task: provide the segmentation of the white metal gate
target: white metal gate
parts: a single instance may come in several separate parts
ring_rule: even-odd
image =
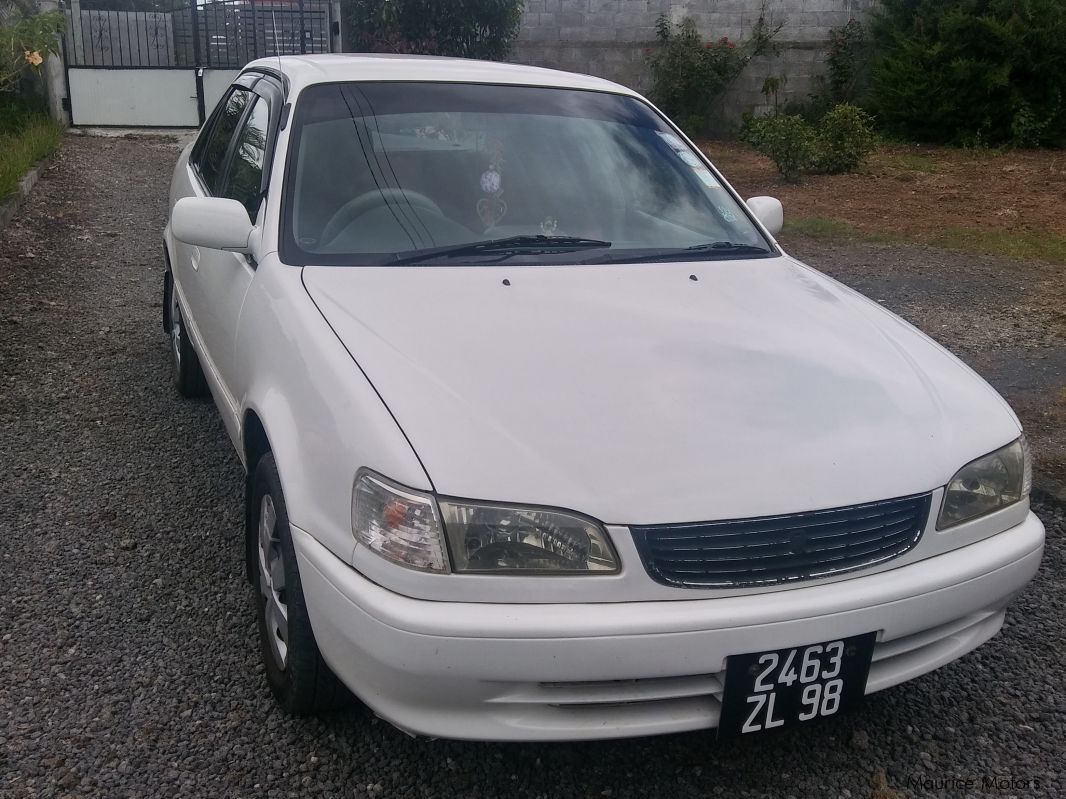
[[[330,52],[340,35],[332,0],[216,0],[207,3],[185,0],[171,12],[83,10],[77,0],[68,8],[63,50],[72,125],[103,126],[194,127],[201,125],[241,67],[255,58],[277,55]]]

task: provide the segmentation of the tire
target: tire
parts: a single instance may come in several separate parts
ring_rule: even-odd
[[[350,695],[324,661],[315,640],[308,615],[279,477],[273,455],[268,452],[258,461],[252,482],[251,509],[247,534],[255,540],[256,563],[254,578],[261,655],[268,684],[277,702],[287,713],[297,716],[313,715],[346,706],[350,701]]]
[[[170,340],[171,348],[173,382],[179,394],[187,398],[203,397],[210,391],[197,354],[194,349],[185,327],[171,270],[165,272],[163,312],[164,324]]]

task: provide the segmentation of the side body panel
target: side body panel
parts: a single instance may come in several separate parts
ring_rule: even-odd
[[[234,385],[244,414],[255,413],[263,423],[279,468],[291,523],[314,532],[317,540],[349,564],[356,544],[351,531],[351,497],[356,471],[365,465],[412,487],[427,490],[433,488],[417,457],[374,389],[337,338],[303,289],[300,269],[279,263],[273,256],[261,261],[245,303],[237,338]]]
[[[319,542],[350,564],[355,543],[350,528],[352,488],[356,471],[366,465],[415,488],[432,489],[429,479],[399,427],[372,386],[316,308],[302,285],[301,269],[279,263],[275,255],[282,185],[288,129],[278,131],[266,194],[252,238],[254,267],[243,255],[205,250],[175,240],[167,227],[165,238],[188,328],[216,402],[238,454],[244,461],[244,426],[252,413],[259,417],[276,458],[292,523],[315,531]],[[182,196],[204,196],[204,188],[188,162],[192,144],[179,159],[171,186],[170,207]],[[251,78],[246,71],[238,81],[247,85]]]

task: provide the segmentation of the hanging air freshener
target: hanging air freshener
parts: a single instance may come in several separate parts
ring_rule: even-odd
[[[485,225],[486,231],[497,225],[506,213],[507,207],[502,197],[503,193],[503,143],[497,140],[491,143],[490,148],[491,154],[489,167],[480,175],[480,189],[486,196],[480,199],[477,204],[477,212],[480,220]]]

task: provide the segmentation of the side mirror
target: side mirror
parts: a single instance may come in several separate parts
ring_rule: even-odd
[[[770,234],[776,236],[781,230],[783,226],[783,208],[781,203],[777,198],[762,196],[749,198],[745,203]]]
[[[250,252],[250,236],[254,227],[244,206],[236,200],[216,197],[186,197],[178,200],[171,213],[171,229],[174,236],[183,243],[206,248],[246,253]]]

